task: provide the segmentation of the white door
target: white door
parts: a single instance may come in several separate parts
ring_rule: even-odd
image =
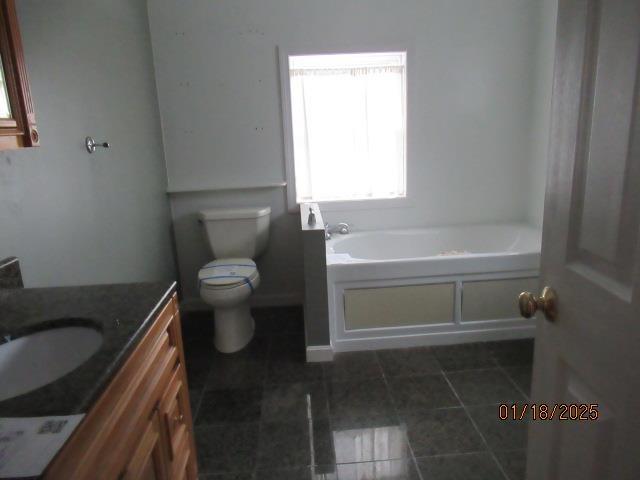
[[[547,320],[539,310],[532,396],[533,402],[549,404],[549,411],[557,404],[597,404],[598,420],[558,420],[558,409],[553,420],[530,420],[527,474],[528,480],[625,480],[640,480],[640,78],[640,0],[559,0],[547,189],[544,216],[541,275],[542,285],[552,287],[557,294],[557,315],[554,321]],[[576,409],[567,416],[575,417]]]

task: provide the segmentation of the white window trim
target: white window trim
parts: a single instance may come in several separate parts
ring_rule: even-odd
[[[408,67],[412,56],[411,49],[404,45],[387,46],[380,48],[373,47],[361,48],[335,48],[323,49],[319,48],[295,49],[279,46],[278,51],[281,94],[281,110],[283,129],[283,142],[285,162],[286,189],[288,212],[299,212],[295,180],[295,166],[294,155],[289,72],[289,56],[352,53],[389,52],[406,51],[405,76],[406,80],[405,97],[407,93],[409,80]],[[409,197],[409,176],[408,128],[405,124],[405,170],[406,180],[404,197],[381,199],[317,202],[323,211],[337,211],[360,210],[387,208],[400,208],[412,206]],[[406,110],[405,114],[408,124],[408,103],[405,99]]]

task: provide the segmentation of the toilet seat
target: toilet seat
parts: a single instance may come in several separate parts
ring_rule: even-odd
[[[256,286],[259,276],[255,262],[247,258],[226,258],[224,259],[218,259],[208,263],[199,270],[198,277],[199,289],[212,290],[220,290],[233,289],[247,284],[252,292]]]

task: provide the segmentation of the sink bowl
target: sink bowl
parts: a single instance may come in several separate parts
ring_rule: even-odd
[[[33,333],[16,339],[0,345],[0,401],[26,393],[46,385],[62,377],[77,368],[92,356],[100,347],[103,341],[102,334],[94,328],[78,326],[69,326],[49,329]]]

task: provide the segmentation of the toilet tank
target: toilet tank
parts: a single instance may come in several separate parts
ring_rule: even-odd
[[[271,210],[270,207],[218,208],[199,211],[199,219],[204,227],[205,235],[214,257],[218,258],[235,257],[256,258],[265,251],[268,242],[270,217]]]

